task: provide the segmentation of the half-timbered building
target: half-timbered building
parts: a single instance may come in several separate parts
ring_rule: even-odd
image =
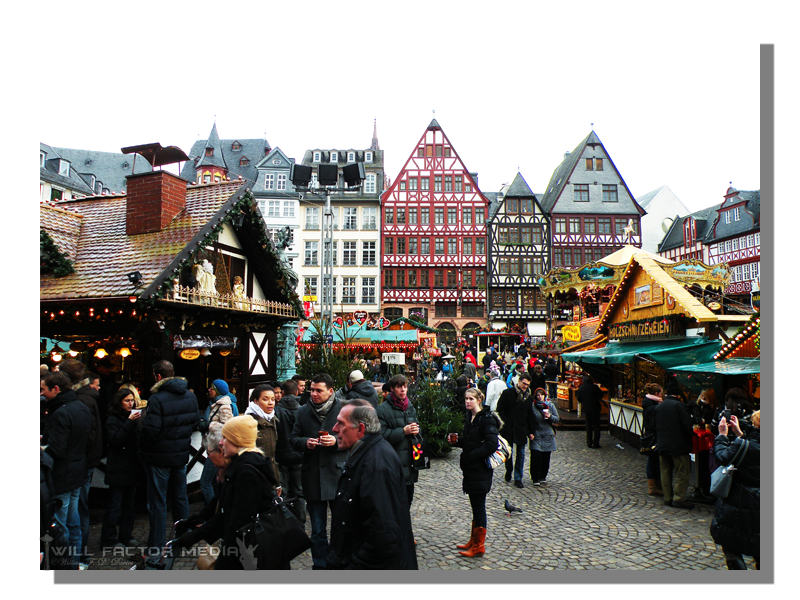
[[[493,328],[514,331],[530,336],[546,336],[547,307],[538,285],[538,278],[551,269],[547,242],[550,238],[549,221],[534,194],[521,174],[519,172],[492,211],[487,222],[488,258],[487,266],[489,317]]]
[[[450,342],[463,332],[477,329],[486,324],[486,222],[488,215],[489,200],[478,188],[477,175],[467,169],[435,118],[427,127],[398,175],[382,196],[381,208],[382,270],[382,303],[384,316],[388,318],[408,317],[413,312],[441,331],[440,339]]]
[[[555,170],[540,203],[551,222],[551,253],[553,267],[575,267],[590,263],[610,254],[626,245],[641,247],[641,228],[640,219],[646,212],[640,207],[596,133],[592,131],[572,152],[566,153],[563,161]]]
[[[705,240],[711,231],[717,215],[716,206],[712,206],[682,217],[676,215],[671,219],[665,219],[665,223],[671,223],[658,247],[658,255],[677,261],[694,258],[710,264],[708,258],[708,248],[705,244]]]

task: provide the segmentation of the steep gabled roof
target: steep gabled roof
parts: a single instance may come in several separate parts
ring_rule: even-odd
[[[698,241],[704,240],[711,230],[715,219],[717,215],[716,210],[717,207],[708,207],[682,217],[676,215],[670,228],[658,246],[658,251],[662,252],[684,245],[684,238],[683,227],[687,219],[691,218],[695,219],[696,235]]]
[[[134,157],[120,153],[62,148],[54,148],[60,155],[70,161],[73,170],[82,175],[88,186],[91,174],[103,184],[103,188],[115,192],[126,190],[126,177],[134,173]],[[135,173],[143,173],[152,171],[152,166],[140,156],[135,162]]]
[[[528,197],[535,196],[520,172],[518,172],[505,194],[505,197]]]
[[[180,176],[189,181],[195,181],[197,177],[197,170],[199,166],[217,166],[226,168],[231,179],[235,179],[239,176],[254,183],[257,178],[256,164],[266,155],[271,147],[266,139],[219,139],[215,123],[207,140],[196,140],[188,154],[190,159],[181,170]],[[215,145],[214,157],[205,157],[205,149],[210,143]],[[242,157],[246,157],[250,163],[241,167],[240,161]],[[235,151],[231,148],[234,142],[238,142],[241,150]],[[222,160],[222,165],[214,161],[218,158]]]
[[[69,190],[75,193],[90,195],[95,192],[79,174],[71,160],[66,157],[62,156],[56,148],[40,143],[40,151],[45,153],[46,158],[44,166],[40,166],[40,179],[47,182]],[[70,162],[69,176],[65,176],[59,174],[58,169],[52,161],[61,158]]]
[[[75,260],[83,217],[76,212],[57,207],[55,202],[42,202],[40,211],[41,227],[46,230],[61,252],[66,255],[69,260]]]
[[[593,130],[588,136],[581,141],[575,149],[566,156],[562,162],[555,170],[552,175],[546,191],[541,201],[541,207],[549,214],[567,183],[569,177],[576,165],[585,148],[593,139],[599,141]]]

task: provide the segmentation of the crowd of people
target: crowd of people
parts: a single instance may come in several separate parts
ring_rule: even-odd
[[[196,396],[169,361],[161,360],[151,367],[155,383],[144,401],[133,386],[104,385],[103,374],[88,372],[80,361],[64,360],[58,371],[42,373],[40,429],[42,476],[42,538],[49,568],[84,568],[88,560],[88,495],[94,471],[105,456],[108,492],[101,533],[102,548],[141,548],[160,552],[167,544],[167,501],[173,520],[183,520],[186,531],[170,542],[173,552],[185,551],[203,541],[217,547],[216,569],[246,569],[240,530],[278,497],[291,500],[299,521],[309,521],[312,569],[417,569],[410,510],[419,473],[411,457],[422,430],[409,394],[409,381],[402,373],[386,378],[380,399],[369,372],[352,371],[341,389],[327,373],[255,386],[241,415],[236,397],[223,379],[214,380],[207,392],[208,406],[201,415]],[[695,493],[709,495],[710,474],[716,466],[729,464],[734,456],[744,455],[728,498],[717,500],[710,535],[722,546],[729,569],[745,568],[742,555],[759,558],[759,453],[760,411],[755,412],[744,391],[732,387],[719,406],[713,389],[704,390],[695,402],[687,404],[679,384],[671,380],[665,386],[650,384],[643,405],[643,437],[653,441],[645,466],[648,494],[662,496],[665,505],[687,509],[694,507],[687,495],[693,432],[708,429],[717,434],[710,450],[697,454],[699,486]],[[556,451],[556,426],[560,419],[550,384],[558,375],[558,364],[529,356],[523,344],[512,354],[491,348],[483,359],[480,378],[476,358],[467,350],[455,391],[454,406],[465,415],[463,431],[448,434],[448,442],[461,449],[462,491],[467,495],[472,515],[470,539],[457,547],[464,557],[484,556],[487,531],[486,496],[491,491],[494,471],[487,459],[497,451],[500,435],[510,444],[511,455],[505,463],[505,481],[521,489],[527,453],[532,486],[547,486],[551,454]],[[591,377],[586,377],[577,393],[586,419],[587,447],[599,448],[602,392]],[[187,492],[187,475],[193,431],[200,431],[206,456],[199,481],[204,503],[201,512],[191,516]],[[145,481],[149,524],[147,542],[133,539],[136,487]],[[72,549],[59,567],[52,549],[60,546]],[[289,564],[272,565],[275,569],[289,569]]]

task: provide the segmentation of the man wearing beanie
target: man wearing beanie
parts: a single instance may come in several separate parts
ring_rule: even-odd
[[[344,464],[347,459],[347,451],[338,448],[336,436],[331,435],[340,409],[340,402],[334,396],[335,384],[330,375],[324,373],[313,376],[310,385],[311,401],[300,406],[290,440],[292,447],[304,453],[301,475],[303,494],[305,498],[307,512],[311,522],[311,550],[313,562],[313,569],[325,569],[328,549],[327,526],[327,511],[335,496],[338,482]]]
[[[229,419],[222,428],[222,441],[220,445],[224,457],[231,460],[225,474],[225,480],[220,490],[218,509],[214,515],[199,528],[185,533],[173,543],[173,549],[188,548],[204,538],[209,543],[221,538],[220,551],[214,566],[214,570],[250,570],[256,568],[256,556],[240,553],[240,547],[244,547],[243,540],[238,538],[238,530],[251,522],[254,515],[268,509],[273,495],[272,491],[277,484],[271,459],[265,457],[256,447],[258,429],[256,420],[247,414]],[[271,568],[283,568],[282,564]]]
[[[362,371],[358,370],[354,370],[349,375],[349,379],[347,387],[342,390],[346,399],[363,399],[368,401],[376,409],[378,405],[377,391],[372,383],[364,378]]]
[[[681,400],[680,386],[673,380],[666,385],[666,392],[661,403],[654,410],[654,416],[656,432],[656,447],[658,452],[664,505],[688,509],[693,508],[694,504],[686,500],[686,492],[689,484],[691,463],[690,456],[692,449],[692,417],[689,409]]]

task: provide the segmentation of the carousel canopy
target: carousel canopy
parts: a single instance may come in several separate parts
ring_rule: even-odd
[[[721,344],[718,340],[709,340],[703,337],[683,338],[671,340],[640,342],[611,342],[599,349],[580,352],[562,353],[562,357],[565,361],[592,364],[627,364],[633,362],[638,356],[646,356],[651,358],[663,368],[670,368],[675,365],[686,365],[710,360]]]

